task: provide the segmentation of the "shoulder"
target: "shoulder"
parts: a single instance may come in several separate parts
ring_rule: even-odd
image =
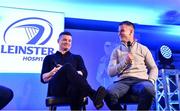
[[[71,56],[74,58],[80,60],[78,59],[82,59],[82,56],[80,55],[71,53]]]
[[[122,45],[121,44],[117,46],[113,49],[113,53],[114,52],[118,50],[120,50],[120,48]]]
[[[137,42],[138,49],[139,48],[143,50],[147,50],[145,51],[149,50],[148,47],[142,44]]]
[[[44,60],[49,60],[53,58],[54,58],[55,54],[53,54],[45,56]]]
[[[113,49],[112,54],[114,54],[118,53],[123,49],[120,47],[123,47],[121,44],[117,46]]]
[[[137,46],[139,50],[140,50],[142,54],[146,55],[146,54],[150,53],[150,51],[148,47],[140,43],[137,43]]]

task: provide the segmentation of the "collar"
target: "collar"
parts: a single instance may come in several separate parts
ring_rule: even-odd
[[[131,44],[132,48],[134,45],[137,41],[138,40],[134,40]],[[121,44],[125,46],[126,48],[127,46],[127,44],[125,42],[121,41]]]
[[[72,55],[71,54],[70,50],[69,52],[68,50],[67,52],[63,54],[59,51],[57,51],[56,54],[62,56]]]

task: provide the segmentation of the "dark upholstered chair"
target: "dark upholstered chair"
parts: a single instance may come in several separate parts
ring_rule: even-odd
[[[62,98],[52,96],[51,97],[47,97],[46,100],[46,106],[50,108],[48,109],[51,111],[56,111],[56,108],[59,106],[69,106],[70,104],[70,99],[67,97],[60,97]],[[88,103],[88,99],[89,98],[85,97],[82,103],[82,110],[85,111],[86,111],[86,106]]]

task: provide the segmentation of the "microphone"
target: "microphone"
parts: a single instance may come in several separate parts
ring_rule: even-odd
[[[128,52],[131,52],[131,47],[132,45],[130,41],[127,42]]]

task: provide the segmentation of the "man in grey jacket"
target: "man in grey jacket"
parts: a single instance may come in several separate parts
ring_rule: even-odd
[[[116,81],[111,85],[107,88],[107,95],[105,100],[108,107],[112,110],[120,110],[122,109],[118,101],[129,91],[133,94],[138,96],[139,97],[138,102],[138,110],[146,110],[150,109],[152,102],[155,97],[155,90],[154,85],[156,80],[158,76],[158,70],[154,60],[150,51],[147,47],[137,42],[134,37],[134,31],[135,27],[134,24],[128,21],[124,21],[119,24],[119,30],[118,34],[120,38],[121,42],[121,44],[113,50],[108,67],[108,74],[112,77],[117,76],[117,81]]]

